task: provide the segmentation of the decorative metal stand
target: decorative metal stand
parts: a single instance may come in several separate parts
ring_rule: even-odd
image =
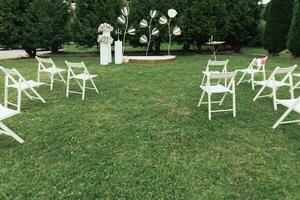
[[[205,43],[211,47],[212,48],[210,48],[213,54],[214,58],[214,60],[217,60],[217,56],[216,56],[220,46],[226,43],[224,42],[226,41],[212,41]]]

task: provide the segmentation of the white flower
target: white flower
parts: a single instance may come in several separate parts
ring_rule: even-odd
[[[104,32],[112,32],[114,29],[110,24],[104,23],[100,25],[98,29],[98,31],[99,33]]]

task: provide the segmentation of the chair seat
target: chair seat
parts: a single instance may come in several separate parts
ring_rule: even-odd
[[[13,116],[19,114],[19,113],[18,111],[7,108],[1,105],[0,106],[0,120],[4,120],[5,119]]]
[[[71,78],[83,80],[89,80],[94,78],[98,76],[96,75],[89,75],[82,73],[83,74],[79,74],[72,77]]]
[[[222,85],[218,84],[217,85],[205,86],[200,86],[201,89],[208,93],[210,91],[212,93],[224,93],[231,92],[231,90]]]
[[[277,100],[277,103],[282,105],[288,108],[292,108],[296,102],[296,101],[300,101],[297,99],[291,99],[287,100]],[[300,113],[300,103],[297,103],[299,104],[294,107],[296,108],[293,108],[294,111]]]
[[[238,72],[246,73],[251,74],[256,73],[263,72],[263,71],[255,69],[251,69],[247,68],[248,69],[235,70]]]
[[[282,81],[271,81],[268,80],[264,81],[256,81],[254,82],[258,85],[265,86],[270,88],[274,88],[275,85],[275,88],[286,86],[289,86],[289,84],[281,82]]]
[[[26,82],[22,82],[20,88],[21,90],[25,90],[31,88],[40,86],[44,84],[44,83],[39,82],[41,83],[39,83],[32,80]],[[18,89],[19,88],[19,84],[17,83],[15,84],[9,85],[9,87],[10,87]]]
[[[67,70],[55,67],[51,67],[49,68],[48,68],[40,70],[42,72],[50,73],[51,74],[55,74],[66,71]]]

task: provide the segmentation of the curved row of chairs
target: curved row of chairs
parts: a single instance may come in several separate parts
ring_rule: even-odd
[[[208,104],[208,116],[210,121],[212,118],[212,113],[219,112],[233,112],[233,116],[236,117],[236,86],[244,82],[251,83],[252,89],[253,91],[257,85],[261,87],[257,94],[252,101],[258,100],[260,98],[269,97],[273,98],[273,102],[274,110],[277,110],[278,105],[282,105],[288,108],[288,109],[274,125],[273,128],[276,129],[280,124],[300,123],[300,120],[284,121],[291,112],[294,111],[300,114],[300,96],[295,98],[294,90],[300,88],[300,81],[294,85],[293,77],[297,77],[300,78],[300,74],[295,72],[297,65],[289,67],[276,67],[270,76],[267,78],[265,69],[268,57],[264,58],[254,58],[250,64],[246,69],[242,69],[232,72],[228,72],[228,66],[229,60],[223,61],[215,61],[209,60],[205,70],[203,72],[203,78],[199,88],[203,91],[198,106],[199,107],[203,104]],[[217,104],[222,105],[228,93],[232,95],[232,109],[214,110],[212,108],[212,104]],[[289,87],[290,99],[281,100],[277,98],[277,90],[282,87]],[[223,94],[221,101],[212,101],[212,94]],[[236,85],[235,81],[238,72],[243,74]],[[265,95],[262,94],[267,88],[273,91],[269,94]],[[263,80],[256,80],[258,73],[262,74]],[[208,97],[208,102],[203,102],[206,93]],[[247,74],[251,78],[245,81]]]
[[[54,81],[59,81],[63,82],[66,86],[66,97],[68,97],[70,93],[82,94],[82,100],[86,99],[85,98],[86,89],[95,90],[98,94],[99,92],[93,80],[98,75],[91,75],[83,62],[77,63],[65,61],[68,68],[67,73],[67,79],[64,78],[63,73],[67,70],[58,67],[53,61],[52,59],[48,59],[36,57],[38,64],[38,72],[37,81],[31,80],[26,80],[20,72],[14,68],[10,69],[0,66],[0,70],[4,73],[5,77],[4,92],[4,104],[0,106],[0,135],[3,134],[10,136],[20,143],[24,143],[25,141],[1,122],[6,119],[14,116],[20,114],[21,110],[21,106],[22,94],[26,95],[29,99],[34,100],[34,99],[42,101],[43,103],[47,103],[42,96],[38,93],[37,88],[43,85],[49,85],[51,90],[53,91]],[[11,102],[9,99],[9,92],[11,88],[17,91],[17,98],[16,102]],[[75,80],[82,91],[76,91],[70,90],[70,81]],[[50,83],[45,83],[41,82],[42,74],[46,74],[50,79]],[[91,82],[92,87],[87,87],[87,81]],[[60,79],[56,79],[57,76]]]

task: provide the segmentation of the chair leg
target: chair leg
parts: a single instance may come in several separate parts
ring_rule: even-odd
[[[200,99],[198,104],[198,108],[201,106],[203,99],[205,95],[205,91],[203,91],[203,92]]]
[[[274,110],[277,111],[278,110],[277,105],[277,88],[273,88],[273,96],[272,94],[273,98]]]
[[[233,96],[233,117],[236,117],[236,96],[234,91]]]
[[[91,82],[97,93],[99,94],[99,92],[92,78],[91,81]]]
[[[211,120],[211,94],[208,93],[208,110],[209,120]]]
[[[70,79],[68,77],[67,81],[66,92],[66,97],[69,97],[69,91]]]
[[[273,126],[272,128],[275,129],[279,126],[290,113],[292,110],[293,109],[288,109],[279,119]]]
[[[292,86],[291,85],[290,90],[291,99],[294,99],[295,98],[294,93],[294,87]]]
[[[265,88],[265,86],[263,86],[254,98],[253,101],[256,101],[258,99]]]
[[[51,77],[50,90],[53,90],[53,85],[54,79],[54,75],[55,74],[51,73]]]
[[[225,93],[222,98],[220,103],[219,104],[220,106],[223,105],[224,102],[226,98],[228,93]]]
[[[254,82],[255,74],[253,73],[252,72],[251,76],[252,90],[255,90],[255,86]]]
[[[25,141],[21,138],[6,126],[1,122],[0,123],[0,127],[3,131],[3,133],[9,136],[10,136],[20,143],[23,144],[24,142]]]
[[[65,85],[66,83],[66,82],[61,73],[59,72],[58,74],[63,82],[64,82]]]
[[[238,82],[237,85],[241,84],[241,83],[247,74],[248,73],[244,73]]]
[[[85,98],[86,85],[86,81],[84,80],[83,79],[82,93],[82,100],[86,99]]]

